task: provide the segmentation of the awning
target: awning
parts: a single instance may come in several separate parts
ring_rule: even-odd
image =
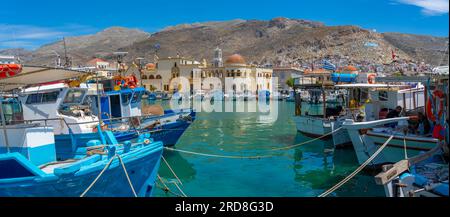
[[[386,84],[378,84],[360,83],[352,83],[350,84],[342,84],[334,85],[335,87],[344,88],[396,88],[405,87],[409,87],[409,85],[404,85]]]
[[[9,91],[17,88],[46,83],[65,80],[79,77],[90,72],[79,71],[67,69],[60,68],[56,68],[37,66],[23,66],[22,72],[12,77],[5,78],[0,80],[0,91]]]

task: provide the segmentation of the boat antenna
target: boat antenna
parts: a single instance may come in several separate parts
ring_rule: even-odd
[[[71,64],[72,66],[71,61],[68,55],[67,54],[67,49],[65,37],[63,37],[64,53],[65,62],[64,67],[67,68],[71,66]]]
[[[118,64],[117,68],[117,71],[121,77],[123,69],[121,68],[124,56],[125,56],[129,53],[127,52],[115,52],[112,54],[116,56],[117,64]]]
[[[140,57],[136,58],[136,59],[138,67],[139,74],[140,86],[142,86],[142,78],[143,72],[144,58]]]

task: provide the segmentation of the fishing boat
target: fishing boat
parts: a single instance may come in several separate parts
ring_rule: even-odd
[[[378,168],[384,164],[389,164],[394,163],[409,157],[413,157],[418,155],[422,152],[431,150],[438,145],[439,139],[445,135],[445,130],[448,135],[448,127],[445,122],[446,112],[446,97],[440,97],[441,101],[429,91],[431,87],[419,87],[409,88],[391,91],[386,94],[386,90],[379,90],[377,94],[371,95],[379,98],[371,103],[367,103],[363,111],[365,115],[360,121],[346,120],[342,126],[350,136],[359,164],[363,164],[383,144],[389,139],[391,139],[380,155],[370,162],[369,167]],[[386,109],[391,109],[398,106],[402,106],[406,108],[405,117],[390,118],[386,118]],[[429,81],[430,77],[409,77],[402,80],[409,81],[424,82]],[[431,127],[427,133],[423,128],[415,131],[414,123],[420,123],[419,126],[429,123]],[[436,90],[445,90],[448,85],[444,83],[433,87]],[[442,110],[432,109],[437,112],[429,112],[432,107],[436,108],[437,103],[441,104]],[[381,86],[383,84],[372,84]],[[416,118],[418,114],[421,118]],[[433,116],[439,116],[435,119]],[[397,86],[399,89],[402,85]]]
[[[287,102],[294,102],[295,100],[294,94],[295,95],[294,91],[289,91],[289,94],[286,99]]]
[[[150,101],[156,100],[157,98],[156,94],[152,92],[148,91],[145,91],[143,95],[142,94],[142,99],[146,99]]]
[[[192,96],[192,99],[197,101],[201,101],[205,98],[206,94],[206,92],[202,90],[196,90]]]
[[[0,97],[1,126],[0,139],[0,196],[146,196],[150,196],[153,190],[160,159],[162,155],[163,142],[156,142],[151,139],[149,134],[142,135],[134,145],[129,141],[119,144],[111,131],[104,131],[98,123],[97,128],[97,133],[86,143],[75,146],[71,143],[57,143],[55,137],[55,129],[51,123],[55,118],[43,118],[36,122],[24,119],[31,112],[42,115],[39,109],[33,109],[33,104],[38,102],[46,106],[49,117],[57,112],[49,110],[53,108],[67,116],[87,114],[76,108],[78,112],[66,113],[65,106],[57,107],[48,102],[59,101],[66,105],[80,101],[80,89],[69,89],[62,87],[57,88],[58,92],[52,91],[36,92],[34,88],[38,88],[43,83],[56,83],[48,85],[55,87],[59,85],[61,80],[78,77],[86,73],[66,69],[41,67],[23,67],[23,72],[13,77],[0,79],[0,85],[4,91]],[[38,87],[30,87],[24,92],[17,90],[37,83]],[[21,93],[27,93],[31,100],[26,99],[25,104],[21,103],[24,97]],[[58,124],[65,125],[71,131],[63,117]],[[80,127],[72,128],[81,131],[88,128]],[[85,125],[75,121],[73,125]],[[61,126],[59,132],[65,131]],[[122,188],[128,184],[129,188]]]
[[[225,100],[225,94],[220,90],[213,90],[209,92],[208,92],[205,97],[206,100],[215,101],[221,101]]]
[[[129,88],[125,88],[117,90],[111,90],[107,88],[108,80],[102,82],[107,89],[101,92],[100,102],[101,117],[107,128],[114,130],[117,140],[121,141],[135,138],[140,132],[151,132],[152,138],[158,141],[162,141],[167,146],[171,146],[175,145],[179,138],[195,119],[195,113],[192,109],[168,110],[161,111],[157,114],[142,114],[142,96],[145,90],[143,87]],[[90,106],[95,113],[98,112],[98,98],[96,91],[92,91],[85,100]],[[70,139],[66,135],[66,139]]]
[[[402,160],[393,164],[384,165],[381,172],[375,176],[375,182],[379,185],[383,186],[387,197],[449,197],[449,173],[448,150],[445,154],[445,142],[441,140],[441,144],[428,151],[420,154],[414,157]]]
[[[242,95],[243,95],[243,100],[246,101],[252,101],[256,100],[257,96],[250,91],[247,90],[246,89]]]
[[[344,100],[342,100],[338,103],[328,104],[326,98],[329,93],[334,93],[336,88],[333,83],[324,78],[330,74],[322,74],[318,75],[314,74],[312,75],[305,75],[294,79],[294,86],[295,114],[293,118],[296,124],[297,131],[309,137],[316,138],[320,138],[324,140],[332,139],[335,146],[338,147],[350,145],[351,143],[350,139],[345,131],[335,131],[340,128],[345,119],[352,118],[350,113],[344,112],[346,106]],[[305,101],[301,99],[304,92],[309,92],[308,96],[312,97],[317,96],[321,96],[322,111],[320,114],[320,108],[317,108],[318,112],[312,112],[314,111],[310,108],[317,107],[317,103],[310,100]],[[309,106],[309,111],[302,110],[302,106]],[[338,99],[343,99],[345,95],[341,94]]]

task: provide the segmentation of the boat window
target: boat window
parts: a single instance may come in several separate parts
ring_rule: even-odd
[[[56,102],[57,99],[59,94],[59,91],[51,91],[53,92],[40,93],[36,93],[28,95],[27,99],[26,104],[47,103],[51,103]]]
[[[122,93],[121,96],[122,104],[125,105],[129,104],[132,93],[130,92],[128,93]]]
[[[65,104],[79,104],[81,103],[85,92],[84,90],[76,89],[70,89],[67,93],[65,98],[63,102]]]
[[[388,92],[386,91],[379,91],[379,93],[378,100],[381,101],[387,101],[388,99]]]
[[[131,102],[133,103],[140,102],[143,94],[145,92],[141,91],[137,91],[139,92],[135,92],[133,96],[133,98]]]
[[[6,100],[2,103],[2,107],[4,115],[6,125],[13,124],[15,124],[17,120],[18,121],[22,121],[23,119],[23,112],[21,104],[16,100],[14,99],[12,100]]]

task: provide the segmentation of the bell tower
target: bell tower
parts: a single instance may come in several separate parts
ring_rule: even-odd
[[[214,51],[214,57],[213,61],[214,67],[223,67],[223,64],[222,51],[218,46]]]

